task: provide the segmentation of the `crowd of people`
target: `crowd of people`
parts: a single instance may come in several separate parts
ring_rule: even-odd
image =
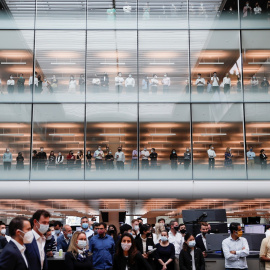
[[[75,156],[71,149],[66,157],[60,152],[56,156],[53,150],[48,156],[43,147],[40,147],[40,151],[33,150],[32,157],[32,166],[33,170],[51,170],[55,169],[62,170],[66,168],[70,170],[77,169],[81,169],[83,163],[84,155],[82,150],[78,151]],[[93,158],[96,170],[113,170],[115,167],[119,170],[124,170],[125,166],[126,158],[121,146],[120,145],[114,154],[109,148],[103,151],[101,145],[92,153],[90,149],[85,156],[86,160],[86,169],[90,170],[92,166],[92,158]],[[153,148],[149,151],[146,146],[138,153],[137,149],[132,150],[132,157],[130,165],[130,169],[137,169],[138,161],[138,156],[141,160],[141,170],[154,169],[158,169],[158,154],[155,148]],[[176,170],[179,164],[183,164],[185,170],[188,170],[191,164],[192,156],[190,149],[186,147],[186,151],[181,156],[177,153],[176,149],[172,149],[169,158],[172,170]],[[209,170],[214,170],[216,162],[215,161],[217,156],[213,145],[211,144],[207,151]],[[224,167],[227,169],[234,169],[233,160],[233,155],[229,146],[227,147],[224,154]],[[3,164],[4,170],[11,170],[13,158],[9,148],[8,147],[3,155]],[[257,158],[252,146],[251,145],[246,154],[247,158],[247,164],[249,169],[254,168],[255,160]],[[264,149],[261,149],[258,158],[262,170],[267,169],[267,156]],[[16,158],[16,169],[20,170],[24,169],[24,158],[22,152],[19,152]]]
[[[195,84],[198,93],[200,94],[205,92],[210,93],[220,92],[222,88],[225,94],[230,94],[230,90],[234,87],[237,92],[241,92],[241,79],[239,75],[236,77],[237,81],[235,86],[232,85],[232,79],[229,73],[222,79],[219,78],[217,72],[213,72],[212,76],[207,79],[204,78],[200,72],[197,76],[197,80],[191,81],[191,86]],[[152,77],[144,76],[141,82],[141,89],[143,93],[151,93],[156,94],[161,87],[164,94],[169,93],[171,86],[171,79],[166,72],[163,77],[159,77],[154,73]],[[34,88],[34,92],[37,94],[43,93],[47,94],[54,93],[59,91],[59,81],[54,74],[50,80],[44,75],[42,81],[42,76],[35,72],[35,77],[31,76],[29,79],[29,84],[30,90]],[[136,81],[132,75],[129,73],[125,79],[120,71],[114,79],[115,91],[120,94],[125,89],[127,93],[131,93],[135,88]],[[110,78],[107,73],[104,72],[104,74],[100,75],[95,74],[91,82],[94,93],[107,92],[109,89]],[[250,80],[250,85],[245,86],[255,93],[261,92],[264,93],[268,93],[269,85],[268,79],[264,76],[260,82],[254,73]],[[73,93],[77,91],[84,94],[85,88],[85,79],[84,74],[80,74],[77,80],[74,75],[71,75],[68,83],[68,92]],[[17,92],[23,94],[25,90],[25,79],[21,73],[16,83],[12,74],[7,81],[7,91],[9,94],[13,94],[17,86]],[[186,82],[186,92],[189,93],[189,79]],[[2,82],[0,78],[0,89],[2,93]]]
[[[124,270],[128,269],[141,270],[205,270],[205,259],[208,255],[208,251],[206,238],[208,234],[212,233],[210,224],[201,222],[199,235],[193,235],[187,232],[185,223],[180,224],[174,219],[167,225],[164,218],[160,218],[156,224],[144,224],[141,218],[133,219],[131,224],[121,224],[119,232],[114,224],[107,225],[103,222],[97,223],[95,216],[90,220],[86,216],[81,218],[81,226],[73,232],[72,227],[67,224],[63,226],[60,221],[50,222],[50,213],[45,210],[37,210],[30,220],[22,216],[14,217],[9,224],[9,237],[6,233],[6,225],[1,221],[0,226],[0,247],[2,251],[0,255],[0,270],[48,270],[48,264],[47,257],[60,256],[65,252],[65,265],[67,270],[87,270],[91,269],[104,270]],[[242,230],[239,223],[230,223],[230,236],[222,241],[222,249],[225,259],[225,270],[247,269],[247,262],[246,258],[249,254],[249,246],[247,241],[242,235]],[[266,261],[267,268],[270,260],[269,234],[266,234],[266,238],[262,241],[260,255],[260,259]]]

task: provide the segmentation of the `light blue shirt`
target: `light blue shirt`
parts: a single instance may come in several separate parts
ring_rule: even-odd
[[[243,269],[248,268],[246,258],[249,254],[249,247],[248,243],[246,239],[242,237],[240,237],[236,240],[235,241],[231,236],[225,239],[224,239],[222,243],[222,247],[225,259],[225,268],[230,268]],[[236,251],[236,255],[229,252],[232,251]]]

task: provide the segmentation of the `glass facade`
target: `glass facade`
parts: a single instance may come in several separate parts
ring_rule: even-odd
[[[270,1],[203,1],[191,0],[170,2],[138,0],[133,2],[119,1],[17,1],[1,1],[0,32],[0,141],[1,145],[0,180],[156,180],[267,179],[267,156],[270,149],[269,111],[270,23]]]

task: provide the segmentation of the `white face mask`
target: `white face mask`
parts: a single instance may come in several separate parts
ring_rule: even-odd
[[[24,244],[28,244],[32,243],[34,236],[32,232],[33,231],[30,231],[26,232],[26,233],[20,230],[18,230],[24,234],[23,238],[22,236],[21,236],[23,239]]]
[[[52,235],[51,235],[47,237],[46,240],[48,241],[52,239]]]
[[[193,241],[189,241],[188,246],[191,247],[195,247],[196,244],[195,240],[191,240]]]
[[[38,231],[42,234],[44,234],[48,231],[49,225],[47,225],[41,224],[38,222],[40,226],[38,229],[37,227]]]
[[[9,149],[5,150],[8,152],[9,152]]]
[[[85,240],[78,240],[77,245],[79,249],[82,249],[86,248],[87,244],[87,241]]]
[[[61,153],[58,154],[61,156]]]
[[[132,235],[133,237],[134,240],[136,237],[136,235]]]
[[[6,234],[6,229],[2,229],[0,232],[3,236],[4,235]]]
[[[135,231],[138,231],[139,229],[139,225],[135,225],[134,228]]]
[[[80,152],[76,152],[79,154],[80,154]]]
[[[130,78],[133,76],[130,74],[129,77]]]
[[[131,247],[132,244],[130,243],[121,243],[121,246],[124,251],[128,251]]]
[[[98,150],[101,151],[101,148],[99,146]]]

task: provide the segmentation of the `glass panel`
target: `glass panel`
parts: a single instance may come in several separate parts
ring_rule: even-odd
[[[137,31],[88,31],[87,40],[88,38],[87,55],[87,101],[92,102],[136,102],[137,100]]]
[[[1,38],[0,47],[0,82],[1,102],[32,102],[32,92],[30,84],[32,80],[33,66],[33,43],[34,31],[15,31],[2,30],[0,33]]]
[[[258,29],[269,29],[270,25],[269,17],[270,13],[270,1],[266,0],[258,0],[256,1],[239,1],[240,3],[240,10],[241,24],[241,28]]]
[[[193,175],[195,179],[242,179],[246,178],[245,165],[243,134],[243,109],[241,104],[198,104],[192,106],[193,134],[193,148],[194,170]]]
[[[189,80],[188,73],[189,75],[188,54],[188,31],[139,31],[139,58],[140,80],[140,102],[190,102],[189,86],[188,84]]]
[[[53,0],[47,1],[41,0],[37,0],[37,9],[36,28],[39,29],[86,29],[86,1],[82,0],[72,0],[66,1],[60,0]]]
[[[85,101],[85,35],[85,31],[44,31],[40,30],[36,32],[36,64],[37,80],[34,91],[34,102],[74,102]]]
[[[241,87],[241,59],[239,39],[239,32],[230,30],[231,31],[222,30],[224,31],[191,31],[191,46],[190,44],[191,56],[192,96],[192,101],[199,102],[217,102],[240,101],[243,99]]]
[[[93,0],[88,0],[88,20],[87,25],[88,29],[137,29],[137,1],[130,2],[125,1],[127,0],[119,0],[113,1],[101,0],[97,1]]]
[[[221,1],[219,0],[204,0],[206,1],[198,0],[189,0],[189,11],[190,27],[194,29],[194,28],[201,29],[236,29],[240,27],[239,23],[238,14],[238,1],[232,0]]]
[[[29,180],[30,149],[31,127],[31,105],[19,104],[1,104],[0,109],[0,146],[1,152],[0,179],[5,180]]]
[[[85,106],[82,104],[40,104],[34,106],[33,129],[33,141],[32,166],[31,179],[36,180],[82,180],[84,177],[84,114]]]
[[[99,180],[138,180],[137,161],[135,154],[137,147],[137,104],[94,104],[92,105],[87,105],[87,137],[86,148],[87,152],[86,179]],[[118,149],[121,149],[119,153]]]
[[[141,104],[139,116],[140,122],[140,168],[139,175],[140,179],[154,180],[161,179],[191,179],[192,175],[191,168],[190,131],[190,105],[176,104]]]
[[[181,1],[173,0],[169,2],[157,0],[157,1],[138,0],[138,25],[139,29],[185,29],[188,27],[187,14],[187,10],[188,6],[187,1]]]
[[[3,1],[0,1],[0,25],[1,29],[34,29],[35,11],[35,1],[33,0],[22,1],[12,0],[7,0]],[[2,40],[2,35],[1,38]]]
[[[258,30],[254,31],[242,31],[243,70],[244,76],[245,101],[270,101],[270,98],[268,94],[269,86],[270,60],[270,50],[269,46],[270,42],[270,31]]]
[[[267,169],[268,167],[267,156],[269,156],[269,151],[270,147],[269,143],[270,131],[270,108],[269,104],[246,104],[245,107],[246,133],[247,158],[248,178],[251,179],[269,179],[269,173]],[[252,148],[252,151],[249,150]]]

